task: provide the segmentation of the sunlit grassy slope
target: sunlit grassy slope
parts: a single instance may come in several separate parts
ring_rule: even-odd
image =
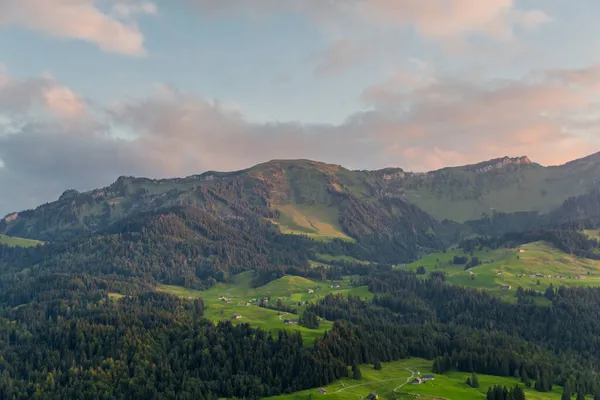
[[[11,247],[32,247],[43,244],[43,242],[35,240],[28,239],[16,237],[7,236],[0,233],[0,244],[7,245]]]
[[[314,205],[310,206],[295,204],[288,204],[286,205],[279,205],[275,207],[280,213],[279,223],[282,233],[291,234],[299,234],[306,235],[316,240],[329,240],[337,238],[352,241],[354,240],[343,232],[340,222],[337,208],[323,205]]]
[[[310,399],[354,400],[366,398],[370,392],[376,392],[380,399],[413,400],[417,398],[421,400],[447,399],[456,400],[484,400],[489,386],[498,385],[510,387],[521,383],[515,378],[507,378],[485,375],[478,375],[480,387],[475,389],[470,387],[465,383],[470,374],[459,372],[453,372],[443,375],[435,375],[435,381],[429,382],[419,385],[410,384],[411,377],[416,376],[417,371],[421,374],[431,374],[432,361],[415,358],[388,363],[382,363],[383,368],[378,371],[373,369],[373,365],[362,365],[361,370],[363,378],[359,381],[348,378],[343,379],[325,387],[327,395],[320,394],[316,388],[287,395],[271,397],[267,400],[299,400]],[[556,400],[560,399],[561,388],[557,387],[551,393],[540,393],[529,388],[525,388],[526,395],[528,400]]]
[[[460,250],[429,254],[413,263],[398,268],[408,268],[416,270],[419,266],[424,266],[427,272],[436,271],[444,271],[448,274],[447,282],[459,285],[487,289],[507,299],[514,297],[517,286],[542,291],[551,283],[555,286],[600,286],[600,261],[573,256],[553,247],[545,242],[533,242],[520,247],[525,251],[521,253],[514,249],[504,249],[477,251],[472,254],[484,263],[467,271],[464,270],[464,265],[452,265],[452,260],[455,255],[466,255]],[[509,285],[513,287],[509,290],[501,290],[502,285]],[[468,272],[473,272],[473,278]]]
[[[322,298],[329,293],[350,293],[358,295],[366,299],[372,297],[366,287],[350,287],[348,278],[338,282],[341,288],[332,288],[332,283],[326,282],[318,282],[295,276],[285,276],[258,288],[251,288],[251,282],[252,272],[246,272],[235,276],[235,283],[229,284],[220,283],[205,291],[192,290],[177,286],[161,285],[159,289],[187,299],[203,298],[205,303],[205,316],[213,321],[230,320],[234,312],[242,315],[242,319],[234,319],[233,323],[249,323],[253,326],[268,330],[288,329],[301,331],[306,344],[311,344],[316,337],[320,336],[327,330],[331,329],[331,321],[322,321],[319,329],[312,330],[300,326],[284,325],[284,319],[298,319],[296,315],[282,313],[274,310],[258,307],[257,302],[260,298],[270,297],[273,304],[280,298],[284,304],[292,306],[298,309],[299,316],[303,312],[304,306],[298,306],[298,303],[309,301],[314,302]],[[228,303],[218,299],[223,296],[232,301]],[[309,289],[314,292],[309,294]]]

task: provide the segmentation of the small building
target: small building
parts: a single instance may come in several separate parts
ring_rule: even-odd
[[[418,377],[416,378],[412,381],[411,380],[411,384],[413,384],[417,385],[422,383],[423,382],[422,378]]]
[[[246,307],[250,307],[251,305],[251,303],[246,303],[245,305]]]
[[[510,290],[512,288],[511,285],[504,285],[500,287],[502,290]]]
[[[423,375],[421,378],[422,381],[431,381],[435,380],[435,376],[433,375]]]
[[[327,393],[327,389],[323,388],[319,388],[317,391],[318,393],[326,395]]]
[[[284,320],[284,324],[289,325],[296,325],[298,324],[298,320],[293,319],[291,320],[286,320],[288,319]]]
[[[469,276],[470,275],[474,275],[474,273],[472,271],[468,271]]]
[[[333,288],[340,288],[340,284],[335,284],[334,283]]]
[[[241,319],[242,317],[242,315],[238,313],[234,313],[232,316],[232,319]]]
[[[313,294],[314,292],[314,290],[312,289],[308,289],[308,294]]]
[[[520,253],[524,253],[525,251],[524,249],[519,247],[518,249],[517,247],[517,252]]]
[[[497,275],[503,275],[503,271],[499,271],[498,270]]]

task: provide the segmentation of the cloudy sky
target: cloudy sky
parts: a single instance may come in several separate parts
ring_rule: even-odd
[[[106,185],[121,175],[159,177],[184,176],[211,169],[232,171],[274,158],[310,158],[354,168],[402,167],[411,170],[428,170],[503,156],[525,155],[547,166],[600,151],[600,25],[599,0],[225,0],[0,0],[0,215],[56,199],[66,188],[84,190]]]

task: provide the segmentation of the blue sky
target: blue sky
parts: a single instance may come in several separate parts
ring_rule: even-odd
[[[321,0],[0,0],[0,175],[0,186],[16,188],[0,200],[0,214],[50,201],[68,188],[83,190],[112,183],[119,175],[176,176],[198,173],[208,169],[238,169],[273,158],[311,158],[359,169],[397,166],[413,170],[427,170],[503,156],[527,155],[542,164],[556,164],[600,150],[598,137],[600,74],[600,26],[594,21],[600,10],[600,3],[593,0],[487,0],[481,3],[468,0],[363,0],[328,2]]]

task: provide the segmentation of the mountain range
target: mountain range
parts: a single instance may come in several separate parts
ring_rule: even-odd
[[[548,214],[556,211],[570,198],[594,193],[598,186],[600,175],[600,152],[559,166],[545,167],[533,162],[526,157],[500,158],[471,165],[452,167],[424,173],[407,172],[397,167],[371,171],[353,171],[340,166],[305,160],[274,160],[244,170],[232,172],[209,172],[184,178],[158,180],[122,176],[109,186],[83,193],[67,189],[57,201],[42,205],[35,209],[12,213],[0,220],[0,233],[39,240],[66,240],[81,234],[98,232],[123,219],[141,212],[158,211],[177,206],[196,207],[224,219],[243,218],[249,214],[256,215],[278,226],[282,233],[296,233],[322,240],[338,239],[351,241],[375,234],[393,236],[398,230],[407,230],[419,234],[435,233],[438,237],[445,238],[462,223],[487,217],[493,213],[533,213]]]

